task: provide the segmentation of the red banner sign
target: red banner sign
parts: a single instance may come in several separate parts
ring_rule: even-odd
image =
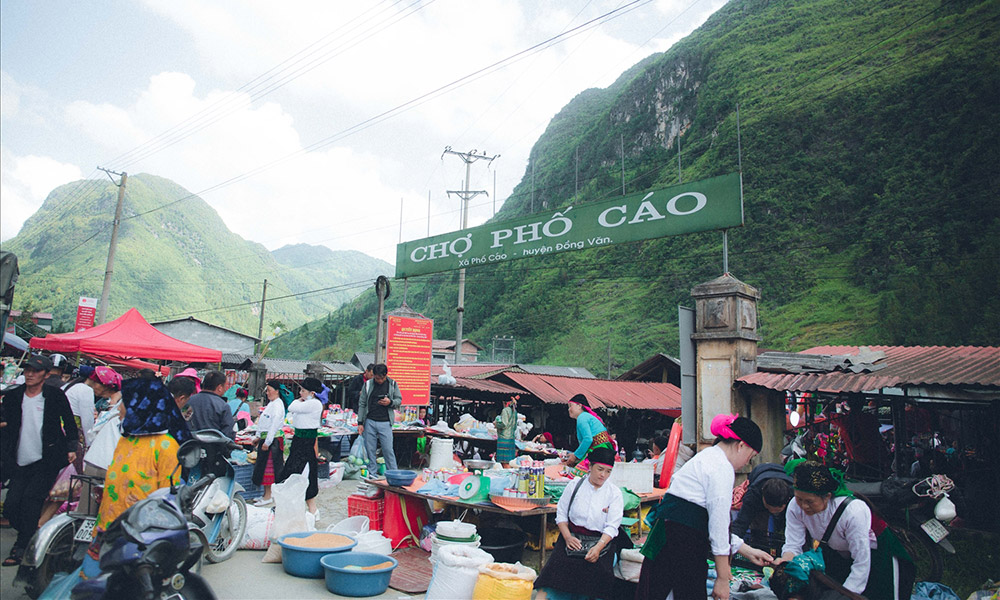
[[[93,327],[94,328],[98,302],[97,298],[80,297],[76,317],[74,332],[80,332]]]
[[[400,387],[403,405],[428,405],[430,397],[430,374],[433,328],[433,320],[426,319],[388,316],[387,365],[389,369],[389,375]]]

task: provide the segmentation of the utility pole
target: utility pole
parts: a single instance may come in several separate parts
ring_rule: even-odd
[[[117,203],[105,273],[97,320],[98,324],[102,324],[106,322],[111,280],[113,272],[113,267],[116,250],[118,233],[122,210],[127,177],[127,172],[118,173],[100,167],[96,167],[100,170],[104,171],[114,183],[113,175],[117,175],[121,177],[120,183],[116,184],[118,188],[118,194]]]
[[[267,279],[264,279],[263,284],[263,289],[260,309],[259,324],[258,335],[259,343],[258,352],[260,352],[260,348],[262,348],[263,342],[264,313],[265,311],[266,298],[267,284],[268,284]]]
[[[475,149],[466,153],[454,151],[447,145],[442,155],[449,154],[456,155],[466,163],[466,174],[463,191],[447,191],[448,195],[457,194],[462,200],[462,230],[466,229],[468,225],[468,214],[469,200],[478,195],[488,193],[483,190],[474,191],[469,189],[471,164],[478,160],[486,160],[489,164],[500,155],[489,156],[484,152],[478,155]],[[462,354],[463,320],[464,308],[465,282],[465,268],[460,268],[459,273],[459,280],[456,328],[455,365],[460,363]]]

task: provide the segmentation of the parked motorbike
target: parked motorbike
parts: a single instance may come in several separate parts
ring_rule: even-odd
[[[847,487],[858,496],[868,501],[897,536],[913,559],[917,569],[916,577],[917,581],[940,581],[943,569],[942,549],[954,555],[955,548],[946,537],[948,533],[946,526],[956,515],[955,506],[947,494],[956,487],[951,479],[943,475],[934,475],[926,478],[905,478],[891,477],[881,482],[846,482]]]
[[[184,492],[180,505],[188,520],[203,531],[208,542],[205,557],[210,563],[217,563],[229,559],[241,545],[247,524],[247,512],[245,500],[240,493],[245,490],[235,479],[235,471],[228,459],[229,452],[240,447],[217,430],[202,430],[193,432],[193,439],[185,442],[178,451],[178,457],[182,465],[194,465],[188,477],[189,482],[200,482],[209,479],[209,483],[203,487],[199,486],[196,492]]]
[[[97,578],[80,581],[74,585],[70,596],[72,600],[106,600],[124,598],[194,600],[214,600],[215,596],[208,584],[194,569],[200,562],[204,549],[197,536],[192,536],[186,519],[179,509],[167,496],[156,494],[136,503],[111,523],[101,539],[100,562],[101,575]]]
[[[70,490],[79,490],[79,502],[75,508],[64,513],[57,514],[40,527],[29,543],[14,581],[25,585],[25,591],[30,598],[35,599],[48,587],[54,574],[61,572],[72,572],[80,565],[92,540],[104,481],[102,477],[75,474],[71,479]]]

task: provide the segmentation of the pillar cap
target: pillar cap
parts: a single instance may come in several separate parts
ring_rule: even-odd
[[[756,300],[760,300],[760,292],[755,288],[737,279],[727,273],[713,280],[695,286],[691,291],[691,295],[696,298],[701,298],[721,296],[739,295]]]

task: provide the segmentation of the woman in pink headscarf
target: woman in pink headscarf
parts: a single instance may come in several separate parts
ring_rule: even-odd
[[[579,445],[575,452],[563,461],[570,466],[580,463],[581,469],[585,470],[589,463],[586,462],[587,455],[593,450],[599,447],[607,447],[614,452],[616,448],[602,419],[591,409],[589,402],[584,394],[577,394],[570,399],[568,405],[569,416],[576,420],[576,432]]]
[[[725,414],[714,417],[709,430],[716,438],[715,445],[698,453],[673,475],[667,492],[655,510],[655,521],[641,552],[645,556],[636,593],[636,600],[705,598],[707,574],[706,554],[714,555],[718,577],[710,597],[719,600],[728,600],[730,589],[730,555],[738,552],[760,566],[772,561],[768,553],[748,546],[737,536],[730,534],[730,509],[736,470],[744,467],[762,448],[762,435],[758,426],[747,418]]]

